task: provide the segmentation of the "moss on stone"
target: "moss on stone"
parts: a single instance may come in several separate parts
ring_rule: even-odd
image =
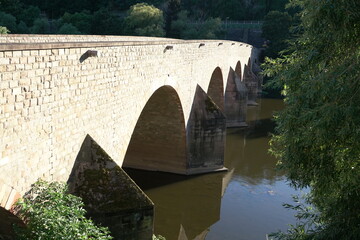
[[[216,111],[218,111],[218,109],[215,103],[209,98],[205,99],[206,110],[209,112],[214,113]]]
[[[82,159],[76,175],[75,194],[80,196],[83,200],[88,210],[94,212],[107,213],[133,209],[138,209],[146,207],[152,207],[153,203],[131,179],[106,153],[103,149],[92,140],[90,147],[91,155],[91,159]]]

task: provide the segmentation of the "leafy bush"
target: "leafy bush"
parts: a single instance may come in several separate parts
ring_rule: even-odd
[[[6,27],[0,26],[0,34],[8,34],[9,32],[9,31]]]
[[[275,240],[273,239],[282,240],[307,240],[314,239],[317,233],[321,231],[323,227],[323,223],[321,220],[319,211],[311,204],[311,194],[306,194],[301,197],[297,196],[293,196],[294,204],[284,204],[283,206],[288,209],[295,210],[296,212],[295,216],[298,222],[294,225],[292,224],[288,225],[290,226],[286,233],[279,231],[278,232],[269,234],[270,240]]]
[[[152,238],[152,240],[166,240],[166,238],[162,237],[164,236],[158,235],[159,236],[153,235]]]
[[[19,240],[32,239],[62,239],[66,240],[83,239],[94,239],[103,240],[112,239],[107,228],[97,226],[90,220],[84,217],[86,212],[83,207],[84,205],[80,198],[67,193],[67,185],[64,183],[53,182],[49,183],[39,179],[32,187],[30,191],[21,199],[17,203],[16,210],[18,214],[24,221],[27,225],[27,228],[15,228]]]

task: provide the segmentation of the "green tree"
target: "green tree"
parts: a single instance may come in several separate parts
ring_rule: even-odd
[[[16,18],[13,15],[3,12],[0,11],[0,26],[3,26],[7,28],[10,32],[15,33],[17,30]]]
[[[35,20],[39,18],[40,18],[40,13],[41,13],[39,8],[35,6],[28,6],[30,7],[23,8],[23,9],[20,14],[19,14],[17,18],[22,21],[28,26],[32,26]]]
[[[288,47],[287,42],[290,37],[290,28],[292,24],[292,18],[287,12],[271,11],[265,16],[263,25],[262,26],[262,31],[263,37],[269,41],[268,46],[266,50],[266,55],[273,58],[278,56],[278,53]]]
[[[167,0],[114,0],[113,4],[114,3],[120,10],[127,10],[132,6],[139,3],[146,3],[150,5],[153,5],[157,7],[161,7],[166,1]]]
[[[178,32],[181,39],[216,39],[221,27],[221,20],[218,18],[210,18],[206,20],[202,21],[195,21],[188,17],[188,11],[180,11],[178,15],[178,20],[174,21],[172,27],[174,32]]]
[[[93,16],[89,11],[85,10],[81,12],[77,12],[73,14],[67,13],[67,12],[62,16],[61,21],[64,23],[70,24],[75,27],[76,27],[77,31],[79,31],[84,34],[89,34],[91,33],[93,18]]]
[[[246,18],[246,13],[248,10],[245,5],[243,1],[233,0],[229,0],[227,1],[217,1],[213,9],[212,10],[212,16],[216,16],[219,17],[224,20],[242,20]]]
[[[178,38],[179,36],[180,35],[176,32],[173,32],[172,29],[172,22],[176,20],[177,20],[177,16],[178,14],[181,9],[180,2],[180,0],[169,0],[167,3],[165,11],[165,27],[166,37],[173,37]]]
[[[24,34],[26,34],[30,33],[30,29],[29,28],[26,24],[25,22],[21,21],[20,22],[17,26],[17,33]]]
[[[107,8],[101,8],[93,14],[92,21],[91,30],[91,34],[113,35],[118,35],[123,33],[123,23],[121,19],[117,16],[113,15]]]
[[[8,34],[9,32],[9,31],[6,27],[0,26],[0,34]]]
[[[34,23],[30,30],[32,34],[46,34],[50,32],[50,26],[49,21],[45,18],[38,18],[34,20]]]
[[[31,189],[17,204],[18,215],[22,218],[27,225],[27,228],[15,228],[19,240],[38,239],[62,239],[66,240],[81,239],[97,239],[101,240],[112,239],[107,228],[97,226],[90,220],[85,217],[84,205],[80,198],[67,193],[67,186],[63,183],[54,182],[50,183],[39,180],[33,185]]]
[[[127,34],[131,34],[143,36],[156,36],[160,37],[165,35],[163,27],[164,25],[163,12],[159,9],[151,5],[144,3],[140,3],[132,6],[128,12],[128,15],[125,19],[125,26]]]
[[[75,26],[70,23],[66,23],[62,25],[57,32],[57,34],[81,34],[81,33]]]
[[[286,109],[277,115],[277,135],[273,137],[271,144],[273,153],[279,158],[279,166],[288,171],[288,176],[294,186],[299,187],[311,186],[311,202],[320,212],[320,217],[323,227],[315,233],[304,233],[304,239],[316,239],[339,240],[360,239],[360,141],[360,110],[359,106],[360,98],[359,92],[360,88],[360,1],[354,0],[298,0],[291,3],[302,6],[301,17],[302,34],[293,43],[289,50],[290,54],[276,60],[267,60],[273,66],[266,70],[267,75],[277,73],[275,80],[277,85],[284,86]],[[300,239],[290,237],[286,239]]]
[[[23,5],[24,5],[21,0],[1,0],[0,3],[0,11],[7,12],[5,13],[10,14],[16,18],[17,18],[18,14],[20,14],[22,11]]]

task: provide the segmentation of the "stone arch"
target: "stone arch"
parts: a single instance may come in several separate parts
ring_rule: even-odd
[[[5,210],[10,210],[15,203],[21,196],[21,195],[17,190],[10,186],[6,184],[0,180],[0,207],[7,209]]]
[[[17,199],[21,197],[20,193],[17,191],[12,187],[4,183],[0,180],[0,239],[15,239],[15,234],[13,230],[13,224],[16,224],[20,226],[24,226],[22,220],[17,217],[13,212],[13,206],[17,200]]]
[[[238,61],[235,68],[235,72],[239,77],[241,81],[243,80],[242,75],[241,63],[242,62]]]
[[[184,115],[179,97],[175,89],[170,86],[166,85],[156,90],[147,102],[141,113],[131,137],[124,160],[123,166],[132,168],[156,171],[163,171],[177,173],[186,173],[186,136]]]
[[[224,109],[224,94],[223,77],[221,69],[218,66],[213,72],[210,80],[207,92],[208,95],[220,109],[221,110],[223,111]]]

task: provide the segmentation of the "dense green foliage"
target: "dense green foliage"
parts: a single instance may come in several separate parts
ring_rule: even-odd
[[[24,220],[27,225],[27,228],[20,228],[16,229],[17,239],[22,239],[26,240],[31,239],[66,239],[70,240],[79,239],[100,239],[98,240],[112,239],[107,228],[95,226],[91,220],[85,218],[85,214],[86,212],[83,207],[84,205],[80,198],[67,193],[67,188],[66,184],[54,182],[49,183],[39,180],[33,185],[31,189],[17,204],[18,215]]]
[[[239,20],[261,20],[270,10],[283,10],[286,0],[179,0],[62,0],[0,0],[0,26],[4,26],[12,33],[62,34],[90,34],[113,35],[142,35],[159,36],[193,38],[208,38],[223,37],[218,21]],[[140,5],[155,6],[151,8],[142,6],[142,14],[136,14]],[[172,22],[178,21],[175,28]],[[145,25],[146,21],[149,25]]]
[[[9,33],[9,30],[5,27],[0,26],[0,34],[5,34]]]
[[[311,205],[311,196],[308,194],[300,197],[298,196],[293,196],[294,204],[284,204],[284,208],[290,209],[296,211],[295,217],[297,221],[296,224],[290,224],[290,228],[288,229],[286,233],[280,231],[273,233],[269,234],[270,240],[276,239],[279,240],[304,240],[317,239],[316,235],[323,230],[323,223],[320,218],[320,214],[319,214],[318,210]]]
[[[185,10],[189,11],[191,15],[197,17],[195,18],[219,17],[224,20],[228,19],[231,20],[258,20],[263,18],[269,11],[276,10],[282,11],[285,5],[289,0],[182,0],[182,4]]]
[[[291,8],[287,8],[286,11],[281,12],[279,11],[271,11],[265,16],[264,21],[262,25],[262,35],[265,40],[264,44],[265,50],[263,53],[264,56],[271,58],[276,58],[280,56],[281,52],[289,47],[289,40],[295,35],[295,31],[296,27],[294,27],[298,22],[298,17],[296,14],[296,9]],[[262,93],[264,97],[282,98],[281,93],[281,87],[268,87],[264,88]],[[264,81],[265,85],[271,78],[269,76],[265,76]]]
[[[194,22],[189,16],[187,11],[181,11],[178,15],[178,19],[172,22],[173,33],[176,34],[176,37],[184,39],[215,39],[218,33],[220,33],[221,24],[221,20],[218,18],[210,18],[204,21],[198,22]]]
[[[160,37],[165,35],[163,28],[164,23],[163,14],[161,10],[151,5],[144,3],[139,3],[132,6],[128,12],[128,16],[125,19],[126,33],[130,35],[151,36],[156,36]]]
[[[289,239],[360,239],[360,144],[358,140],[360,136],[360,93],[360,0],[294,0],[290,3],[302,6],[300,27],[302,32],[288,50],[288,54],[277,60],[268,60],[268,64],[272,66],[266,70],[266,74],[277,74],[275,79],[276,85],[284,87],[286,108],[277,117],[277,135],[272,138],[272,151],[278,157],[280,166],[288,172],[288,176],[294,186],[299,187],[311,186],[311,194],[310,201],[320,212],[319,219],[322,224],[322,228],[315,232],[303,233],[302,238],[289,235]]]
[[[264,21],[262,28],[262,33],[264,38],[268,41],[268,45],[266,51],[266,55],[273,58],[277,57],[279,52],[287,48],[287,42],[290,38],[290,28],[292,24],[292,18],[287,12],[271,11],[265,16]]]

